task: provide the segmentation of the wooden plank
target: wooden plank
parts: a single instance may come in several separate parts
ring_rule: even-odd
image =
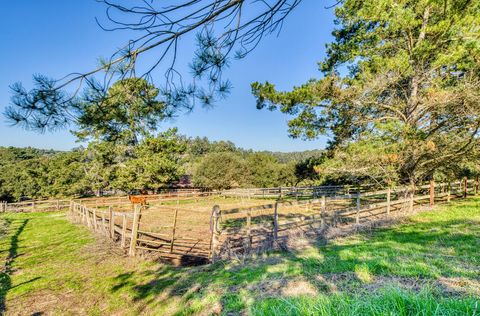
[[[113,239],[115,234],[114,233],[114,215],[113,210],[111,206],[109,206],[109,211],[108,209],[109,215],[109,236],[112,240]]]
[[[278,210],[279,206],[278,203],[275,203],[274,213],[273,220],[273,238],[274,244],[276,243],[278,236]]]
[[[102,212],[102,230],[105,235],[107,234],[106,229],[106,221],[105,214],[106,213]]]
[[[450,181],[448,184],[448,189],[447,187],[448,192],[447,193],[447,203],[449,203],[451,199],[451,189],[452,187]]]
[[[94,231],[97,231],[97,220],[96,209],[93,209],[93,215],[92,213],[93,223],[93,227]]]
[[[247,228],[247,245],[248,251],[250,251],[252,242],[251,231],[251,213],[248,209],[247,212],[247,220],[246,224]]]
[[[121,239],[121,247],[124,248],[125,248],[126,244],[126,240],[127,224],[127,219],[126,214],[123,214],[122,221]]]
[[[432,208],[434,206],[435,198],[435,183],[432,179],[430,182],[429,191],[429,204]]]
[[[205,251],[209,252],[209,248],[208,245],[204,245],[204,244],[200,245],[196,243],[192,243],[188,244],[175,242],[174,247],[175,248],[189,248],[193,250]],[[170,246],[170,242],[160,241],[156,240],[152,240],[142,239],[138,238],[137,241],[141,243],[147,244],[151,244],[159,246],[165,246],[166,251],[169,251]]]
[[[90,219],[90,210],[86,207],[84,208],[85,212],[85,215],[88,228],[91,228],[92,227]]]
[[[134,210],[134,216],[132,226],[131,241],[130,245],[129,254],[131,256],[135,256],[137,243],[138,234],[137,232],[139,224],[139,220],[141,209],[142,206],[138,205],[135,205]]]
[[[144,230],[138,230],[138,233],[153,237],[168,237],[172,235],[170,234],[162,233],[146,231]],[[170,227],[172,226],[167,226]]]
[[[475,179],[474,188],[474,194],[476,195],[478,194],[480,182],[479,181],[479,175],[477,175]]]
[[[326,206],[326,197],[323,195],[321,199],[320,212],[321,212],[320,217],[321,215],[321,229],[323,230],[326,226],[325,220]]]
[[[219,245],[219,238],[220,232],[219,219],[221,212],[219,205],[215,205],[212,210],[211,223],[211,237],[210,256],[210,260],[213,264],[216,261],[217,257],[216,251]]]
[[[178,210],[179,209],[175,209],[174,214],[174,216],[172,228],[171,239],[170,252],[174,251],[173,250],[173,246],[175,238],[175,231],[177,222]],[[177,199],[177,203],[178,205],[178,201]]]
[[[197,254],[193,253],[177,252],[176,251],[171,253],[167,250],[166,251],[162,249],[151,248],[139,246],[137,246],[136,249],[144,250],[148,251],[152,251],[162,253],[166,255],[178,255],[182,256],[186,255],[203,258],[208,258],[208,253],[201,253]]]
[[[356,225],[359,225],[360,223],[360,215],[361,203],[361,199],[360,192],[357,193],[356,204],[356,214],[355,221]]]

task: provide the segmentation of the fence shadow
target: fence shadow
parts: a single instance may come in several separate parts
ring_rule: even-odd
[[[203,308],[213,313],[227,313],[247,306],[239,292],[247,290],[254,305],[264,297],[281,295],[285,291],[292,290],[290,282],[294,278],[300,278],[317,293],[327,293],[337,292],[349,293],[359,287],[367,291],[376,285],[366,284],[362,276],[363,269],[379,280],[378,286],[383,286],[387,283],[403,286],[410,290],[417,290],[424,284],[438,285],[437,274],[447,277],[471,278],[472,274],[471,267],[475,267],[479,256],[463,256],[463,254],[474,253],[480,230],[480,222],[460,219],[430,221],[426,223],[409,223],[401,224],[390,229],[383,228],[373,232],[360,232],[357,237],[362,242],[356,243],[323,244],[320,240],[310,240],[307,245],[317,256],[306,255],[302,250],[295,250],[280,254],[274,252],[259,259],[247,259],[227,264],[223,262],[201,267],[183,267],[161,266],[155,271],[140,272],[134,271],[118,275],[110,292],[127,291],[133,294],[133,301],[138,303],[139,313],[158,307],[173,297],[180,307],[178,314],[199,312]],[[212,295],[218,295],[214,303],[204,303],[211,301]],[[458,256],[449,256],[443,251],[448,251]],[[460,227],[465,229],[463,233],[457,232]],[[424,266],[430,266],[430,270],[424,270]],[[463,267],[463,271],[458,270],[459,265]],[[198,305],[190,303],[193,299]],[[453,289],[445,289],[446,293]]]
[[[12,270],[12,266],[16,257],[18,256],[18,241],[19,237],[22,233],[29,221],[29,219],[19,220],[13,221],[9,219],[5,219],[8,227],[7,229],[16,229],[12,236],[11,234],[10,241],[10,245],[8,251],[8,255],[5,260],[3,270],[0,274],[0,314],[4,314],[6,309],[5,300],[6,295],[12,287],[11,276]],[[35,280],[31,280],[27,282],[32,282]]]

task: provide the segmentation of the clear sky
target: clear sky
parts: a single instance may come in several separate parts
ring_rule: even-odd
[[[212,109],[198,108],[188,115],[184,115],[162,125],[161,129],[176,126],[180,133],[190,136],[205,136],[212,140],[231,140],[237,145],[247,149],[281,151],[294,151],[324,148],[326,138],[310,141],[295,140],[288,137],[286,121],[288,117],[277,111],[257,110],[250,89],[250,82],[267,80],[276,84],[279,89],[289,89],[319,75],[317,64],[324,56],[326,43],[330,41],[333,28],[333,9],[325,9],[331,1],[305,0],[287,20],[280,35],[267,37],[254,52],[245,59],[233,62],[226,73],[235,88],[226,100],[216,103]],[[104,32],[95,23],[94,17],[104,18],[104,7],[94,0],[77,0],[73,1],[57,0],[16,0],[2,2],[0,7],[0,41],[2,45],[0,52],[0,110],[2,114],[10,98],[9,84],[20,81],[30,89],[32,74],[38,73],[57,78],[72,72],[85,71],[95,66],[99,57],[106,56],[128,40],[128,34],[117,32]],[[66,150],[79,145],[68,131],[40,134],[10,126],[2,115],[0,119],[0,146],[28,146]],[[187,37],[182,45],[180,62],[188,63],[194,48],[192,39]]]

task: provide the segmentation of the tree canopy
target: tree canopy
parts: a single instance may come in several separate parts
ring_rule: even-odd
[[[133,145],[139,143],[139,138],[148,136],[157,129],[159,123],[169,115],[168,110],[163,102],[157,100],[159,90],[145,80],[140,78],[129,78],[115,82],[109,89],[105,96],[92,89],[87,90],[83,99],[79,100],[79,104],[75,104],[78,115],[77,122],[79,130],[74,133],[81,139],[88,138],[101,139],[106,141],[123,143]]]
[[[270,82],[252,84],[253,94],[257,97],[257,108],[279,109],[283,112],[295,116],[287,123],[292,137],[314,138],[320,135],[331,135],[332,139],[329,146],[337,160],[329,166],[331,172],[345,171],[362,177],[371,174],[394,180],[413,183],[433,176],[435,170],[464,160],[467,153],[470,159],[476,158],[479,143],[480,107],[478,102],[480,95],[480,6],[478,1],[345,0],[335,9],[337,29],[333,32],[334,41],[327,46],[327,57],[318,64],[324,77],[306,83],[287,92],[277,91]]]
[[[267,34],[278,33],[287,17],[303,0],[266,0],[260,1],[232,0],[135,1],[131,2],[119,0],[98,0],[105,7],[106,15],[102,18],[97,18],[98,25],[105,31],[131,31],[123,46],[112,52],[109,58],[102,59],[98,67],[86,71],[76,70],[60,79],[50,78],[44,75],[33,75],[33,89],[26,89],[20,82],[12,85],[12,105],[8,107],[5,114],[10,121],[27,128],[42,131],[63,128],[76,123],[76,114],[78,98],[89,100],[90,96],[78,96],[83,89],[93,90],[95,99],[107,99],[112,96],[110,89],[116,82],[131,78],[139,78],[160,87],[158,91],[160,101],[170,113],[191,110],[196,103],[209,107],[214,101],[225,97],[231,89],[231,82],[222,74],[232,59],[240,59],[249,54]],[[191,34],[196,34],[197,49],[191,53],[194,57],[189,65],[191,77],[180,72],[178,67],[179,41]],[[97,101],[91,104],[96,118],[99,111]],[[138,114],[149,118],[155,113],[139,111]],[[149,54],[155,58],[150,59],[142,57]]]

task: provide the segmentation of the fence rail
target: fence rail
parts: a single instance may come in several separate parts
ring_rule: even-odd
[[[168,259],[181,259],[181,264],[194,263],[203,263],[208,262],[211,253],[210,244],[210,235],[208,226],[204,225],[204,231],[202,237],[196,238],[190,237],[182,231],[179,221],[180,213],[191,213],[192,209],[184,209],[179,207],[161,206],[154,210],[149,210],[145,206],[135,205],[134,212],[126,211],[115,211],[114,207],[110,207],[106,210],[90,207],[77,201],[72,201],[70,208],[71,217],[75,222],[83,224],[95,232],[99,233],[110,239],[114,240],[132,256],[136,255],[138,250],[146,250],[158,253],[162,257]],[[152,225],[150,214],[160,211],[173,214],[173,218],[168,218],[171,222],[160,225]]]
[[[455,182],[435,184],[433,181],[415,188],[401,187],[369,192],[363,192],[359,191],[350,193],[344,191],[340,194],[331,196],[325,195],[315,199],[294,201],[280,201],[255,207],[226,209],[222,210],[218,208],[213,210],[213,231],[211,261],[221,258],[226,258],[240,254],[262,251],[283,246],[299,233],[306,235],[311,234],[321,235],[332,229],[340,230],[350,228],[356,228],[363,224],[371,223],[380,219],[387,219],[393,216],[401,216],[423,206],[432,206],[436,203],[443,202],[449,202],[452,198],[465,197],[470,194],[477,194],[479,187],[478,180],[464,180]]]
[[[338,194],[330,194],[326,189],[321,196],[312,195],[307,199],[290,199],[288,195],[284,195],[274,203],[267,203],[254,206],[223,209],[217,205],[213,206],[212,211],[182,208],[179,204],[181,197],[193,198],[189,195],[171,197],[163,195],[154,197],[160,199],[176,198],[176,205],[136,206],[134,210],[126,210],[120,205],[110,205],[107,210],[99,208],[102,203],[95,205],[89,200],[71,200],[70,211],[72,219],[115,241],[131,255],[136,255],[139,251],[156,253],[163,258],[180,260],[182,264],[194,262],[213,262],[219,259],[281,247],[299,233],[321,235],[331,230],[345,230],[395,216],[402,216],[420,207],[431,206],[437,203],[448,202],[453,198],[465,197],[478,193],[479,181],[465,180],[438,184],[433,182],[413,188],[400,187],[374,191],[357,190],[357,191],[334,188]],[[262,202],[263,195],[255,195],[252,189],[250,198],[258,198]],[[214,196],[226,196],[223,192]]]
[[[12,203],[8,203],[4,201],[0,203],[0,212],[35,212],[52,211],[56,211],[68,208],[70,204],[70,200],[62,199],[64,200],[39,200],[19,202]]]

